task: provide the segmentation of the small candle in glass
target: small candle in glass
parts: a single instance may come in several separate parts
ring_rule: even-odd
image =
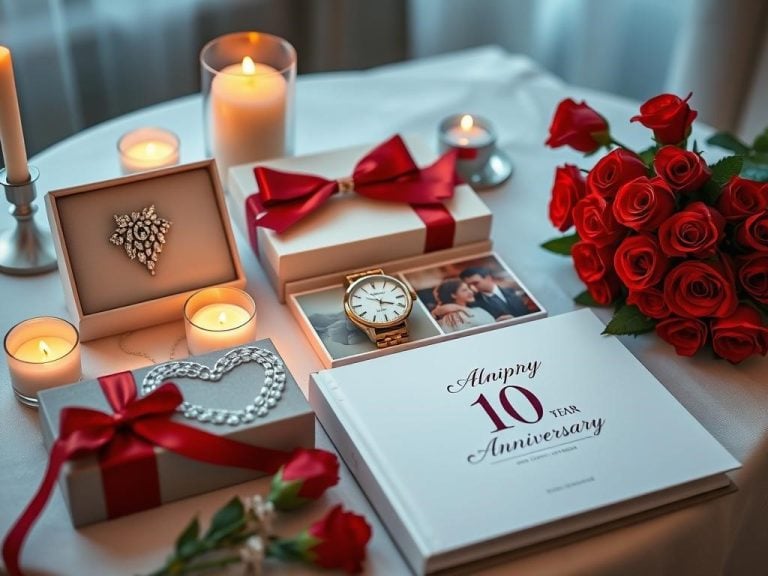
[[[236,288],[222,287],[203,289],[190,296],[184,307],[185,329],[188,349],[192,354],[197,355],[216,350],[237,346],[251,342],[256,339],[256,310],[255,303],[249,294]]]
[[[81,366],[79,334],[76,328],[65,320],[54,317],[37,317],[23,321],[11,328],[5,337],[4,344],[11,380],[16,397],[20,402],[32,406],[38,406],[37,393],[41,390],[78,381],[81,376]]]
[[[165,129],[148,127],[137,129],[127,133],[121,137],[118,143],[121,170],[123,174],[130,174],[179,164],[179,138],[173,133]]]
[[[452,150],[456,152],[456,171],[462,179],[476,189],[482,189],[496,186],[507,180],[512,175],[512,163],[503,151],[496,146],[496,135],[490,122],[484,118],[468,114],[457,114],[444,118],[439,127],[439,147],[441,152]]]

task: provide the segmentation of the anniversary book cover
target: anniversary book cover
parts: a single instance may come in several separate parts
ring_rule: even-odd
[[[415,572],[428,573],[542,542],[727,486],[730,482],[725,472],[739,467],[739,463],[703,428],[615,337],[602,336],[603,323],[587,309],[317,373],[310,380],[310,404]]]

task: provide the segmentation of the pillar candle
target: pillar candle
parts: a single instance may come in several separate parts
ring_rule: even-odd
[[[267,65],[254,62],[249,56],[240,63],[225,67],[213,78],[211,89],[211,102],[213,149],[222,178],[226,181],[227,170],[230,166],[284,155],[285,149],[287,102],[287,84],[285,78],[275,69]]]
[[[29,181],[30,176],[27,165],[27,159],[15,84],[10,50],[6,47],[0,45],[0,144],[2,148],[7,180],[12,184],[23,184]]]

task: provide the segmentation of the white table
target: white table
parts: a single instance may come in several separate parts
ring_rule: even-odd
[[[297,154],[383,140],[395,132],[420,132],[433,140],[439,120],[449,114],[469,110],[493,120],[503,145],[515,163],[517,173],[503,188],[481,194],[494,213],[494,245],[553,315],[573,309],[572,296],[583,290],[567,260],[544,252],[537,245],[556,234],[545,216],[554,167],[564,162],[590,165],[569,150],[550,151],[542,145],[556,103],[564,97],[584,98],[610,120],[617,139],[639,149],[648,145],[649,132],[628,122],[638,104],[564,85],[523,58],[488,48],[361,72],[299,77],[297,92]],[[624,341],[629,348],[745,467],[731,476],[740,490],[731,495],[542,552],[509,560],[503,565],[484,569],[483,574],[693,574],[767,574],[764,554],[768,539],[768,361],[755,358],[737,367],[705,357],[681,359],[666,345],[651,335]],[[205,519],[232,496],[266,490],[264,479],[74,531],[58,490],[28,540],[22,562],[30,574],[100,575],[145,573],[160,565],[177,534],[195,513]],[[182,162],[203,159],[201,104],[196,95],[135,112],[78,134],[38,155],[32,162],[40,169],[40,192],[120,175],[115,144],[121,134],[137,126],[160,125],[180,135]],[[4,360],[0,370],[0,535],[5,533],[41,480],[47,456],[41,441],[37,413],[15,402]],[[273,338],[305,392],[309,373],[322,367],[287,308],[280,305],[243,236],[237,231],[239,249],[259,312],[259,335]],[[341,482],[325,499],[283,524],[286,531],[297,530],[320,516],[338,500],[367,517],[374,530],[367,563],[368,574],[408,574],[407,567],[363,495],[345,468]],[[26,278],[0,275],[0,327],[4,330],[21,319],[44,314],[67,316],[57,274]],[[87,378],[140,366],[147,361],[119,350],[117,336],[83,345],[84,371]],[[133,333],[125,345],[163,362],[183,328],[180,322]],[[10,217],[1,215],[0,227],[10,226]],[[320,430],[319,446],[331,446]],[[295,566],[286,573],[306,573]]]

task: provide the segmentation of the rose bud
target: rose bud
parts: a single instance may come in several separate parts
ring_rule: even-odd
[[[734,176],[727,183],[723,188],[717,204],[718,209],[728,222],[739,222],[768,208],[768,183],[762,183]]]
[[[706,344],[707,338],[707,327],[705,323],[700,320],[693,318],[670,317],[659,322],[656,326],[656,331],[657,335],[668,343],[674,346],[677,354],[683,356],[693,356]]]
[[[627,231],[618,224],[612,212],[610,203],[604,197],[594,194],[589,194],[578,202],[574,208],[573,217],[576,230],[581,239],[596,244],[599,248],[615,244],[625,236]]]
[[[668,144],[677,145],[683,142],[690,133],[692,121],[697,117],[697,112],[691,109],[687,102],[692,94],[688,95],[684,100],[672,94],[661,94],[645,102],[640,108],[640,114],[631,118],[632,122],[638,121],[646,127],[653,130],[656,141],[660,144]]]
[[[711,172],[706,163],[699,154],[681,149],[674,146],[664,146],[657,152],[653,164],[655,172],[667,182],[672,190],[681,193],[689,193],[697,190],[709,180]]]
[[[272,479],[271,491],[268,498],[279,510],[292,510],[320,497],[328,488],[337,484],[339,479],[339,462],[335,455],[325,451],[316,449],[300,449],[295,451],[289,461],[279,469]]]
[[[621,293],[621,285],[619,280],[615,273],[611,272],[599,280],[592,282],[586,284],[589,294],[596,303],[601,306],[607,306],[613,303]]]
[[[641,290],[630,290],[626,300],[627,304],[634,305],[639,309],[641,313],[648,317],[656,319],[662,319],[668,317],[670,312],[664,298],[663,292],[657,288],[652,287]]]
[[[768,305],[768,254],[762,253],[757,253],[743,259],[738,270],[738,278],[741,285],[748,294],[757,301]]]
[[[552,190],[552,195],[549,207],[549,216],[553,225],[563,232],[573,226],[573,208],[578,201],[586,195],[585,181],[579,169],[573,165],[567,164],[556,168],[555,178]]]
[[[739,363],[754,354],[766,355],[768,351],[768,328],[763,323],[760,313],[750,305],[740,304],[734,313],[726,318],[718,318],[711,321],[710,327],[712,335],[712,341],[714,352],[719,356],[734,364]]]
[[[604,156],[590,171],[587,177],[587,189],[589,193],[594,193],[607,198],[613,198],[622,185],[639,177],[648,175],[648,169],[640,157],[634,153],[623,148],[617,148]]]
[[[557,108],[549,129],[549,136],[545,143],[548,147],[555,148],[566,145],[585,153],[592,153],[602,146],[607,146],[610,142],[609,126],[605,118],[598,113],[584,102],[578,104],[570,98],[560,102]]]
[[[691,260],[682,262],[670,270],[664,281],[664,294],[666,302],[671,312],[679,316],[688,318],[717,317],[726,317],[732,314],[738,303],[735,283],[727,267],[719,263]]]
[[[662,251],[653,236],[645,234],[625,238],[616,250],[614,257],[614,267],[618,276],[627,288],[631,290],[642,290],[653,286],[661,281],[668,267],[668,259]]]
[[[325,569],[340,569],[350,574],[361,572],[366,554],[366,546],[372,534],[371,529],[363,517],[343,510],[340,504],[329,511],[324,518],[313,524],[306,530],[293,539],[272,541],[267,555],[286,560],[300,560]]]
[[[571,250],[571,254],[576,272],[580,279],[586,284],[599,281],[610,271],[613,269],[613,249],[610,247],[600,247],[595,244],[583,241],[579,241],[572,246]]]
[[[735,236],[737,240],[742,246],[753,249],[759,252],[768,252],[768,209],[753,215],[747,218],[744,223],[737,227]]]
[[[675,212],[675,198],[674,194],[665,181],[658,177],[651,178],[641,177],[623,185],[618,191],[614,201],[612,210],[617,222],[636,231],[655,231],[661,223]]]
[[[665,254],[671,257],[679,257],[694,256],[700,258],[707,258],[715,254],[716,250],[722,239],[725,226],[725,220],[720,213],[702,202],[697,201],[690,204],[683,210],[674,214],[659,226],[659,241],[661,248]]]

